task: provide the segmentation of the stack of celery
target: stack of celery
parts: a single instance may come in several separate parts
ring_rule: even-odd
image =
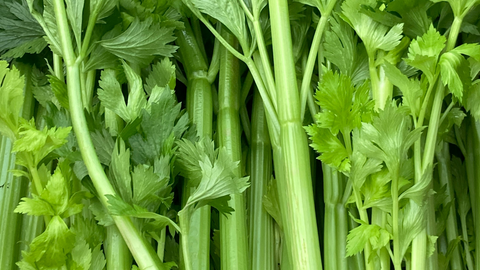
[[[0,5],[0,261],[0,269],[43,270],[166,270],[173,269],[196,270],[346,270],[435,270],[480,269],[480,205],[475,198],[480,189],[480,0],[1,0]]]

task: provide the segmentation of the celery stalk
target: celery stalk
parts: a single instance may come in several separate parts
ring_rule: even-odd
[[[249,239],[249,247],[251,264],[250,269],[258,269],[273,270],[275,266],[274,245],[274,232],[273,221],[271,217],[265,210],[262,203],[263,197],[266,192],[268,182],[272,176],[272,158],[271,147],[263,105],[259,93],[255,92],[253,104],[252,119],[251,154],[250,164],[251,190],[249,209],[250,218]]]
[[[239,114],[241,93],[239,67],[239,60],[223,47],[221,48],[219,80],[219,110],[217,122],[218,124],[218,138],[220,147],[225,147],[232,161],[242,161],[241,138],[241,127]],[[248,246],[246,225],[245,198],[243,194],[232,194],[228,205],[235,210],[230,216],[220,216],[220,223],[221,263],[223,269],[248,269]],[[235,37],[226,31],[223,34],[226,40],[235,47]],[[242,165],[238,165],[235,175],[242,177]]]
[[[177,38],[177,42],[180,47],[179,51],[182,57],[184,66],[187,72],[188,85],[187,86],[187,110],[192,121],[196,126],[199,137],[212,138],[212,126],[213,108],[211,84],[208,80],[208,68],[206,62],[200,49],[200,45],[195,38],[195,35],[189,23],[184,22],[186,28],[178,32]],[[190,233],[188,238],[182,236],[181,246],[185,245],[184,241],[188,241],[188,248],[191,260],[196,263],[188,266],[192,269],[210,269],[210,219],[211,215],[210,210],[210,206],[204,206],[193,213],[188,224]],[[193,190],[185,184],[182,196],[185,203]],[[184,263],[182,259],[180,263]]]
[[[306,135],[302,125],[300,111],[301,107],[297,84],[291,37],[288,4],[288,0],[274,0],[269,3],[271,19],[273,52],[275,68],[275,77],[277,88],[277,99],[280,128],[280,152],[274,153],[275,167],[282,176],[278,178],[280,204],[285,234],[286,243],[291,259],[292,269],[313,270],[322,269],[322,264],[313,196],[308,144]]]

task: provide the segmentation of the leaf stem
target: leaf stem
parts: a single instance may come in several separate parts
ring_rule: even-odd
[[[306,109],[308,95],[311,94],[310,88],[311,80],[318,52],[327,23],[331,13],[336,4],[337,0],[329,0],[328,4],[317,25],[312,43],[310,49],[308,56],[307,64],[304,70],[302,82],[301,87],[301,98],[300,102],[301,106],[301,116],[303,121]]]

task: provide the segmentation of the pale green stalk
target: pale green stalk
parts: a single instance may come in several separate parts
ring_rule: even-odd
[[[0,250],[0,260],[3,270],[17,269],[15,263],[21,258],[16,256],[20,251],[22,247],[22,241],[28,240],[21,237],[23,232],[21,229],[22,215],[13,212],[21,198],[25,196],[28,191],[28,179],[21,177],[16,177],[9,171],[14,169],[21,170],[25,169],[20,167],[15,168],[16,153],[12,153],[13,144],[11,140],[1,135],[0,136],[0,221],[0,243],[2,243],[2,247]],[[23,107],[20,115],[25,119],[29,119],[33,116],[34,102],[31,85],[31,76],[32,66],[24,65],[19,63],[17,66],[25,78],[24,99]]]
[[[241,128],[239,114],[241,92],[240,87],[239,60],[223,47],[221,48],[219,80],[219,110],[217,122],[218,126],[218,139],[220,147],[225,147],[228,154],[232,161],[241,162],[234,173],[239,177],[243,177],[242,169]],[[222,269],[240,270],[249,268],[248,263],[248,247],[246,219],[246,215],[245,211],[246,207],[244,194],[232,194],[228,205],[235,210],[230,216],[220,216],[220,237],[221,261]],[[236,42],[235,37],[226,30],[223,35],[227,41],[234,47]]]
[[[249,235],[250,269],[255,270],[273,270],[275,267],[274,242],[274,227],[272,218],[265,210],[263,206],[263,197],[266,193],[267,189],[267,184],[272,176],[272,153],[268,131],[264,110],[261,98],[257,91],[255,93],[253,102],[252,121],[252,127],[250,168],[251,192],[249,207],[250,221]]]
[[[314,204],[310,165],[310,158],[307,138],[302,125],[300,112],[301,108],[297,84],[291,37],[288,4],[288,0],[272,0],[269,4],[271,23],[273,51],[274,60],[279,122],[280,126],[280,141],[281,153],[274,154],[275,164],[275,169],[281,169],[282,177],[278,178],[278,184],[281,210],[287,248],[290,254],[292,269],[313,270],[322,269],[322,264]]]
[[[115,195],[115,192],[100,163],[91,139],[86,119],[83,110],[83,105],[81,102],[81,79],[80,72],[81,59],[76,57],[73,49],[72,40],[63,0],[54,0],[53,3],[62,51],[67,70],[67,84],[70,106],[70,112],[73,127],[82,156],[100,200],[105,208],[109,204],[105,195]],[[119,216],[112,216],[113,219],[135,259],[139,267],[146,270],[161,269],[161,262],[151,246],[144,239],[129,217]]]
[[[473,147],[472,151],[474,156],[473,158],[474,162],[475,174],[475,178],[479,180],[480,174],[479,168],[480,162],[480,123],[473,118],[475,117],[471,117],[471,121],[470,123],[471,127],[470,132],[467,136],[471,136],[473,143]],[[480,248],[475,248],[475,269],[478,270],[480,269]],[[480,217],[480,213],[476,213],[475,220],[475,235],[480,235],[480,221],[477,219]],[[475,184],[476,194],[480,194],[480,185],[477,181]],[[475,247],[480,247],[480,237],[475,237]],[[477,205],[477,211],[480,209]]]
[[[417,235],[412,244],[412,270],[420,270],[429,269],[433,270],[438,269],[437,251],[435,250],[433,255],[427,258],[427,233],[430,235],[435,235],[435,212],[433,198],[429,198],[426,203],[427,211],[427,228]],[[422,174],[426,172],[427,169],[432,169],[434,155],[437,138],[445,87],[442,83],[438,83],[434,97],[430,117],[422,162]],[[455,17],[450,32],[447,42],[446,50],[447,52],[454,49],[463,19],[463,17]]]
[[[107,227],[106,232],[106,238],[104,243],[104,247],[107,264],[106,267],[107,270],[127,270],[131,269],[132,263],[132,257],[124,240],[121,235],[116,226],[112,225]]]
[[[177,42],[180,48],[179,51],[182,57],[188,80],[187,91],[187,111],[192,121],[195,125],[199,136],[203,138],[212,138],[213,112],[212,87],[208,79],[208,68],[206,62],[200,49],[201,44],[198,43],[189,22],[184,22],[185,28],[177,33]],[[181,263],[195,270],[210,269],[210,220],[211,214],[210,206],[205,206],[193,212],[188,223],[189,237],[183,237],[180,244],[182,249],[188,248],[189,253],[189,258],[181,257]],[[182,197],[184,204],[194,189],[187,184],[184,185]],[[188,265],[188,260],[196,263]],[[184,247],[187,240],[188,247]]]
[[[324,262],[325,269],[349,269],[348,259],[346,256],[346,240],[348,232],[347,212],[343,203],[344,184],[341,173],[329,167],[328,165],[322,164],[323,171],[324,197],[325,206],[324,227],[324,245],[325,249]]]
[[[436,148],[436,156],[439,179],[440,186],[445,186],[446,188],[445,193],[447,197],[447,202],[452,202],[446,222],[446,237],[448,242],[455,240],[458,236],[457,217],[456,218],[457,212],[456,207],[454,201],[455,196],[454,195],[450,162],[450,158],[449,143],[443,142],[440,148]],[[450,269],[452,270],[463,269],[463,263],[459,246],[453,252],[452,256],[450,260]]]
[[[387,224],[387,217],[385,212],[380,209],[376,207],[372,207],[372,224],[375,224],[383,228],[385,228]],[[390,257],[387,250],[383,248],[378,251],[377,252],[377,256],[379,257],[381,270],[389,270],[390,268]]]

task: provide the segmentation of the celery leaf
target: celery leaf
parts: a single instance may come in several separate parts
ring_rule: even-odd
[[[19,70],[13,67],[9,70],[7,61],[0,61],[0,132],[1,134],[15,141],[18,126],[19,126],[20,113],[22,109],[24,100],[23,93],[24,84],[24,79],[20,74]]]
[[[318,159],[333,167],[342,172],[346,172],[350,171],[350,165],[349,154],[347,150],[340,140],[329,131],[328,129],[322,128],[316,125],[312,125],[305,128],[307,132],[312,141],[311,145],[320,155]]]
[[[402,37],[403,24],[397,24],[390,28],[382,24],[375,21],[367,15],[360,12],[364,8],[375,8],[376,2],[375,0],[346,0],[342,5],[342,9],[345,20],[347,20],[355,30],[355,31],[364,43],[368,53],[373,54],[376,50],[380,49],[385,51],[389,51],[395,48],[400,43],[401,35]]]
[[[113,38],[100,41],[100,44],[108,51],[132,64],[135,64],[141,66],[146,66],[152,61],[155,56],[172,56],[178,47],[167,44],[175,40],[175,38],[173,34],[174,28],[169,28],[161,27],[158,23],[154,23],[151,18],[148,18],[144,21],[140,21],[139,19],[135,19],[125,32]]]
[[[41,269],[57,269],[62,267],[66,263],[67,255],[75,246],[75,236],[68,228],[64,221],[58,216],[53,216],[44,232],[35,238],[31,243],[29,252],[24,254],[24,258],[20,264],[28,263],[28,262],[32,263]]]
[[[431,25],[428,31],[421,37],[419,37],[411,42],[408,53],[408,57],[405,61],[410,65],[421,70],[427,77],[430,83],[434,84],[434,77],[437,72],[437,63],[439,56],[444,48],[445,48],[446,38],[442,35]]]

